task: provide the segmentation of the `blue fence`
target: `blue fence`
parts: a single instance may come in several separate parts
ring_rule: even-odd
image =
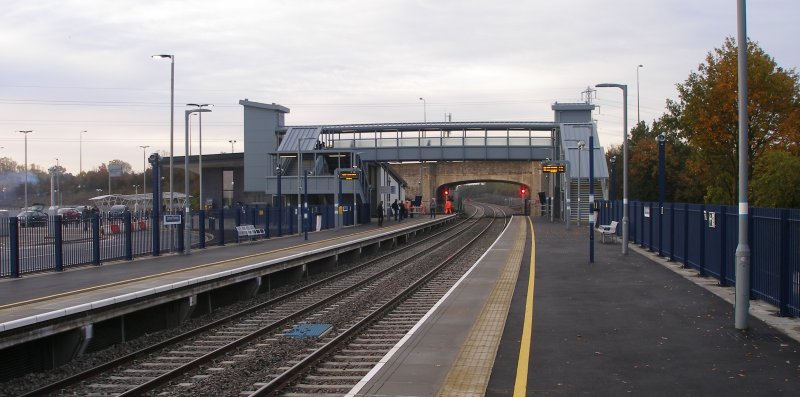
[[[695,269],[702,275],[714,277],[723,285],[735,285],[735,251],[738,244],[738,209],[732,206],[674,203],[665,203],[663,209],[658,207],[658,203],[631,201],[628,208],[630,242]],[[778,307],[781,315],[800,317],[800,209],[751,208],[749,216],[749,246],[751,250],[751,296],[768,302]],[[621,235],[622,201],[598,201],[599,224],[608,224],[612,221],[621,222],[616,232]]]
[[[96,214],[73,222],[64,222],[61,217],[52,217],[41,223],[27,225],[24,220],[11,217],[0,224],[0,277],[12,278],[31,273],[47,271],[60,271],[69,267],[85,265],[99,265],[104,262],[120,260],[131,260],[137,257],[184,251],[184,217],[179,218],[181,224],[165,225],[162,219],[155,219],[145,216],[139,218],[127,213],[124,217],[112,218],[105,214]],[[265,238],[303,233],[302,222],[299,228],[297,207],[245,206],[240,208],[190,212],[190,241],[193,248],[202,249],[212,245],[224,245],[238,242],[237,225],[253,225],[266,231]],[[332,205],[309,206],[308,231],[336,228],[337,209]],[[370,205],[362,204],[357,211],[359,224],[370,223]],[[344,207],[341,216],[342,226],[352,226],[354,219],[354,212],[351,207]]]

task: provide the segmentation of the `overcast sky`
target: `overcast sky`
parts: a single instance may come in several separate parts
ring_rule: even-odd
[[[726,36],[736,37],[736,0],[565,0],[561,1],[381,0],[282,1],[36,0],[7,0],[0,18],[0,155],[24,164],[24,139],[19,130],[34,130],[28,137],[28,162],[48,169],[57,160],[73,174],[78,174],[81,145],[83,170],[94,169],[112,159],[125,160],[141,173],[144,144],[148,152],[169,150],[170,61],[150,58],[154,54],[175,54],[175,155],[183,155],[183,111],[186,103],[213,103],[215,107],[203,117],[203,153],[231,152],[230,140],[237,140],[235,151],[242,152],[242,99],[288,106],[287,125],[423,121],[423,96],[427,102],[427,121],[440,121],[450,112],[454,121],[551,121],[551,103],[582,101],[581,91],[600,82],[629,84],[629,125],[636,123],[637,65],[644,65],[639,71],[641,118],[649,123],[663,113],[666,98],[676,99],[675,83],[682,83],[712,49],[721,47]],[[748,34],[785,69],[799,67],[800,0],[752,0],[748,2]],[[621,143],[622,97],[619,89],[600,89],[594,102],[601,107],[596,113],[602,146]]]

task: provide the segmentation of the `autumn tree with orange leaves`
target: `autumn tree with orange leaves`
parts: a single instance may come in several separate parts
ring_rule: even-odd
[[[689,148],[684,166],[669,171],[687,174],[679,181],[685,185],[672,187],[676,189],[686,189],[687,195],[675,194],[675,198],[682,196],[689,201],[702,201],[710,203],[734,204],[737,198],[738,178],[738,109],[737,46],[734,38],[728,38],[722,47],[714,50],[707,55],[705,62],[682,83],[677,85],[679,100],[667,100],[667,113],[653,124]],[[800,88],[797,71],[783,69],[754,42],[748,42],[748,122],[749,126],[748,147],[748,166],[754,205],[771,206],[791,206],[800,201],[800,186],[787,184],[791,176],[773,168],[791,164],[786,171],[796,169],[795,165],[800,159]],[[776,191],[788,196],[783,200],[775,200]],[[691,197],[691,192],[702,192],[703,197]],[[762,172],[769,168],[773,172]],[[762,171],[754,174],[754,170]]]

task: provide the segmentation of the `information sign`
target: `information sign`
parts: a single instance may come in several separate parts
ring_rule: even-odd
[[[564,173],[566,168],[565,165],[561,164],[562,165],[543,165],[542,170],[544,171],[542,172],[553,173]]]
[[[181,215],[177,214],[173,214],[169,215],[164,215],[163,218],[163,224],[166,225],[173,225],[180,224],[181,222]]]

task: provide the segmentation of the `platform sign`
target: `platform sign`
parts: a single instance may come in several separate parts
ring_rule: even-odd
[[[352,169],[344,169],[339,171],[339,178],[342,180],[358,180],[359,178],[359,174],[358,170]]]
[[[163,218],[163,224],[166,225],[176,225],[181,224],[181,220],[182,216],[178,214],[172,214],[168,215],[164,215]]]
[[[542,171],[548,173],[564,173],[565,171],[566,166],[562,164],[560,165],[543,165],[542,167]]]

